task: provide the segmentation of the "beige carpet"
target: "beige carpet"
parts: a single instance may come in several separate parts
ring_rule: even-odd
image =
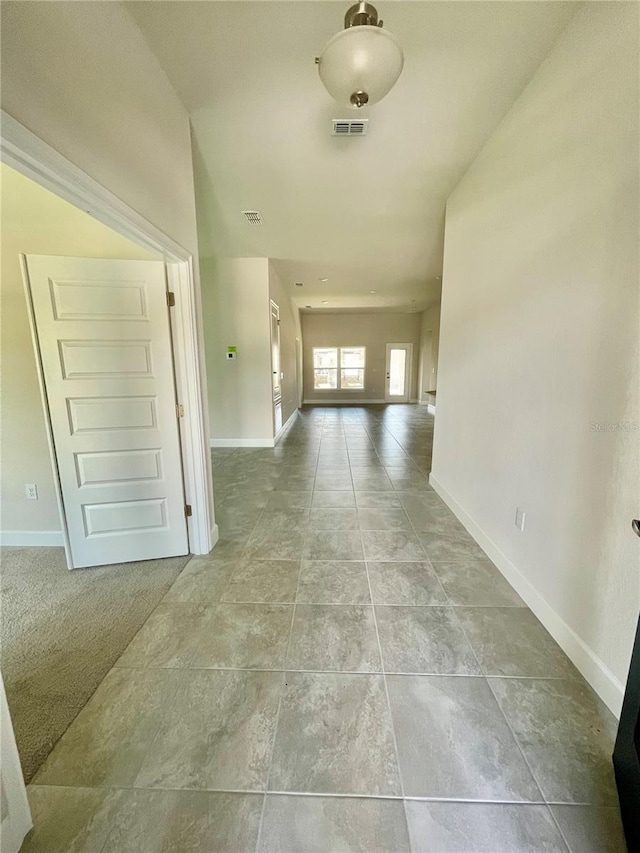
[[[30,780],[54,746],[189,560],[184,557],[67,571],[62,548],[16,548],[1,549],[2,630],[2,652],[1,667],[25,777]]]

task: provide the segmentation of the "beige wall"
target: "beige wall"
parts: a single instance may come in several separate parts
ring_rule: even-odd
[[[229,441],[268,441],[273,439],[273,414],[271,378],[269,283],[268,258],[237,258],[218,261],[202,258],[204,311],[211,433],[211,439]],[[226,355],[228,346],[237,346],[237,359],[228,361]]]
[[[619,710],[640,603],[639,543],[629,525],[638,514],[639,451],[638,366],[639,297],[638,142],[638,5],[634,3],[589,3],[580,8],[528,86],[484,148],[449,201],[447,209],[438,396],[432,476],[449,495],[519,589],[615,712]],[[514,526],[516,504],[527,512],[524,533]]]
[[[201,262],[203,286],[205,330],[211,433],[212,441],[245,444],[253,442],[267,444],[274,439],[273,400],[271,378],[270,298],[279,306],[280,321],[283,424],[297,408],[296,355],[296,337],[300,335],[295,310],[282,284],[267,258],[202,258]],[[238,352],[236,360],[227,360],[226,354],[228,346],[237,346]]]
[[[279,306],[280,328],[280,347],[281,371],[284,375],[281,380],[282,396],[282,415],[284,424],[288,419],[298,408],[298,388],[296,366],[296,338],[301,338],[299,309],[293,304],[273,266],[269,262],[269,282],[270,298]]]
[[[105,2],[13,2],[2,2],[2,107],[13,117],[188,250],[197,254],[194,188],[189,119],[187,113],[123,3]]]
[[[20,253],[135,259],[152,259],[152,255],[2,163],[0,167],[1,229],[2,248],[1,259],[0,311],[2,356],[0,421],[1,447],[1,508],[0,531],[60,531],[60,524],[37,376],[35,359],[19,262]],[[39,501],[26,500],[24,486],[28,483],[38,484]]]
[[[429,398],[429,392],[435,391],[437,387],[437,378],[441,307],[439,303],[430,307],[421,314],[420,339],[420,352],[418,390],[418,401],[427,402]]]
[[[123,2],[11,2],[2,2],[1,60],[3,109],[183,247],[193,254],[203,397],[206,405],[206,379],[201,313],[191,131],[188,115]]]
[[[365,313],[361,314],[347,313],[306,314],[302,313],[302,329],[304,353],[304,402],[321,402],[325,400],[343,400],[347,402],[368,401],[385,401],[386,343],[410,343],[414,344],[411,384],[411,400],[417,399],[420,332],[420,314]],[[323,346],[366,346],[365,387],[363,391],[313,391],[313,348]]]

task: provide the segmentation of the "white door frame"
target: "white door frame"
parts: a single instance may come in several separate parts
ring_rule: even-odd
[[[413,366],[413,343],[409,342],[402,342],[398,343],[386,343],[385,374],[385,403],[408,403],[411,399],[411,390]],[[407,348],[407,358],[405,366],[405,394],[402,399],[389,396],[389,380],[387,376],[389,370],[390,352],[394,348]]]
[[[0,109],[0,160],[137,244],[160,255],[166,263],[169,288],[175,295],[175,308],[170,311],[177,393],[184,410],[180,425],[186,503],[191,504],[192,516],[187,518],[190,552],[196,554],[208,554],[219,537],[213,511],[213,491],[210,460],[206,375],[199,298],[196,287],[193,258],[189,252],[5,112]],[[45,419],[65,545],[68,550],[66,522],[54,454],[51,428],[45,403]]]
[[[24,779],[2,678],[0,673],[0,740],[2,744],[2,762],[0,783],[2,787],[6,812],[2,817],[0,831],[3,853],[18,853],[25,837],[33,825]]]

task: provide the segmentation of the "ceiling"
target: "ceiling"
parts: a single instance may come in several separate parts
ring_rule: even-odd
[[[386,28],[397,36],[405,52],[405,68],[396,86],[381,103],[362,110],[337,106],[322,86],[314,62],[328,39],[341,28],[348,2],[313,0],[290,2],[201,2],[159,0],[125,3],[191,115],[194,137],[201,255],[269,256],[297,305],[329,310],[350,308],[420,310],[440,298],[445,202],[459,179],[530,78],[578,5],[572,2],[422,2],[418,0],[379,0],[378,9]],[[370,119],[366,138],[332,138],[331,119],[357,116]],[[241,212],[248,209],[262,211],[263,226],[249,226]]]

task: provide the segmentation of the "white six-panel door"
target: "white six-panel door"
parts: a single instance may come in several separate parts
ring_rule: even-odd
[[[188,554],[188,545],[164,263],[158,262],[31,256],[25,258],[36,332],[73,568]]]

